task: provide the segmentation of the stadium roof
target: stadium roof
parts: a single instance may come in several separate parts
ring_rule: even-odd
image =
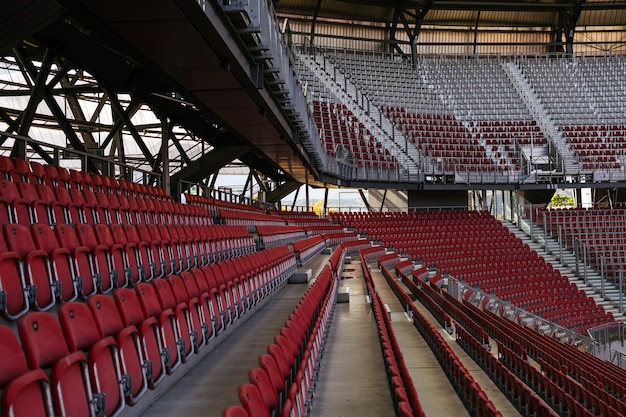
[[[309,19],[333,19],[351,22],[393,23],[399,9],[412,9],[416,11],[415,15],[406,17],[409,24],[414,24],[419,15],[423,14],[422,25],[486,27],[552,27],[557,26],[562,15],[570,16],[574,13],[580,12],[576,26],[619,26],[626,25],[626,1],[622,0],[482,0],[415,0],[411,1],[401,0],[282,0],[274,2],[278,14]]]

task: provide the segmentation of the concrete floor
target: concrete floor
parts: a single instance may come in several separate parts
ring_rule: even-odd
[[[378,292],[381,296],[384,303],[388,304],[392,312],[392,325],[399,341],[423,408],[426,415],[431,416],[468,416],[469,414],[428,346],[419,333],[405,315],[401,305],[382,274],[373,264],[372,269],[372,275]],[[520,413],[504,395],[488,376],[461,347],[455,340],[454,335],[449,335],[438,323],[426,308],[418,302],[415,302],[416,307],[432,323],[438,328],[444,339],[450,346],[459,359],[503,417],[521,417]],[[497,350],[491,352],[497,356]]]
[[[372,308],[366,297],[367,291],[360,264],[346,264],[345,269],[354,271],[344,272],[344,278],[340,283],[340,292],[349,286],[350,299],[349,303],[339,303],[336,308],[319,377],[318,385],[310,417],[391,417],[395,416],[392,398],[387,379],[385,367]]]
[[[340,287],[350,287],[350,302],[337,304],[329,334],[310,417],[391,417],[395,415],[372,310],[366,296],[367,292],[360,263],[345,264],[344,279],[340,281]],[[236,387],[248,381],[247,370],[258,366],[257,359],[266,349],[306,291],[307,284],[290,284],[281,289],[269,303],[261,308],[212,351],[179,382],[146,410],[143,415],[153,417],[219,417],[226,406],[239,404]],[[391,309],[393,329],[400,344],[423,408],[427,416],[469,416],[466,410],[428,346],[404,313],[399,302],[378,270],[374,265],[372,271],[377,290],[383,300]],[[478,366],[469,358],[449,335],[441,330],[448,342],[503,416],[520,416],[517,412]],[[320,255],[308,265],[315,278],[328,259],[328,255]],[[417,305],[430,319],[434,320],[422,305]]]
[[[266,352],[267,346],[272,343],[274,336],[278,335],[281,327],[300,301],[308,286],[304,284],[289,284],[280,290],[271,301],[244,323],[231,335],[214,348],[199,364],[141,415],[151,417],[219,417],[226,406],[240,404],[237,393],[237,386],[248,382],[248,370],[258,366],[258,356]],[[328,256],[320,255],[308,265],[315,278],[328,259]]]

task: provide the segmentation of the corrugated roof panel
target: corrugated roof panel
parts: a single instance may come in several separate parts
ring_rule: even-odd
[[[573,2],[565,0],[517,0],[513,1],[491,0],[474,1],[470,0],[435,0],[424,21],[425,25],[453,26],[458,25],[475,27],[477,10],[481,10],[481,25],[492,27],[554,27],[558,21],[558,11],[570,6]],[[321,0],[318,17],[348,21],[375,22],[392,22],[394,14],[395,1],[375,0]],[[613,26],[626,24],[626,0],[586,0],[578,24],[584,26]],[[313,17],[318,0],[281,0],[276,5],[277,13],[308,17]],[[424,1],[416,0],[414,3],[419,10],[423,5]]]
[[[577,26],[619,26],[626,27],[626,9],[620,10],[612,9],[608,10],[583,10],[577,22]]]

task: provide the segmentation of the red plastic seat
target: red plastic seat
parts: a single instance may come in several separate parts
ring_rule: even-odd
[[[202,329],[194,329],[189,308],[186,302],[178,302],[177,298],[168,280],[162,279],[160,280],[155,280],[151,283],[154,288],[161,307],[162,311],[169,311],[173,312],[174,322],[179,340],[182,342],[180,346],[181,354],[181,361],[185,361],[198,349],[200,337],[198,334]],[[185,291],[183,283],[178,283],[179,290]]]
[[[0,326],[0,388],[2,392],[0,412],[4,416],[17,416],[48,417],[54,414],[52,398],[47,376],[41,368],[29,371],[25,357],[17,338],[11,329],[5,326]]]
[[[57,296],[60,294],[60,288],[59,281],[55,281],[52,272],[50,261],[46,252],[37,249],[29,229],[27,226],[17,224],[3,225],[3,236],[8,250],[17,253],[23,264],[23,276],[24,282],[31,287],[30,296],[31,297],[30,304],[39,310],[44,311],[51,308],[55,304]]]
[[[224,417],[249,417],[249,415],[245,409],[241,406],[229,406],[223,410],[221,416]]]
[[[247,412],[250,417],[270,417],[270,414],[265,403],[262,395],[254,384],[244,384],[238,387],[238,395],[243,407]]]
[[[168,373],[172,372],[181,364],[181,356],[185,354],[184,340],[179,334],[179,329],[174,312],[170,309],[163,310],[160,303],[155,289],[151,284],[145,283],[139,283],[136,288],[136,294],[144,314],[146,318],[153,317],[158,324],[160,341],[161,345],[166,352],[166,369]]]
[[[76,225],[75,232],[81,246],[88,248],[91,254],[94,272],[100,275],[98,291],[104,293],[112,291],[119,279],[124,279],[124,277],[116,276],[115,271],[111,263],[111,254],[108,247],[99,243],[94,230],[94,226],[82,224]]]
[[[116,243],[111,232],[110,226],[97,224],[92,227],[98,243],[98,244],[108,249],[109,257],[109,264],[111,268],[114,287],[121,288],[128,286],[129,283],[138,281],[139,272],[137,268],[133,270],[129,265],[124,246],[122,244]],[[110,225],[118,227],[118,225]]]
[[[55,282],[58,281],[60,286],[59,291],[59,295],[62,301],[66,302],[75,300],[79,294],[79,286],[80,281],[76,273],[71,252],[66,247],[60,247],[55,233],[53,229],[46,225],[37,224],[31,226],[31,234],[37,249],[43,251],[47,254],[51,264],[52,272]]]
[[[125,327],[134,326],[138,329],[143,357],[150,363],[146,365],[146,375],[150,388],[154,388],[166,375],[166,354],[161,343],[159,325],[154,317],[145,317],[138,299],[137,295],[134,290],[127,289],[119,289],[114,292],[115,303]]]
[[[87,304],[79,302],[72,302],[61,305],[58,310],[59,321],[71,352],[77,352],[81,351],[87,353],[92,391],[105,394],[104,405],[104,414],[108,417],[119,413],[125,406],[125,387],[127,387],[126,378],[122,375],[117,346],[114,338],[110,336],[101,338],[98,332],[97,324]]]
[[[55,415],[74,416],[86,416],[95,415],[95,405],[88,369],[87,359],[83,352],[76,351],[71,354],[58,321],[52,314],[46,313],[33,312],[19,319],[18,326],[19,334],[31,369],[49,369],[52,394],[54,402]],[[104,406],[101,402],[98,406]]]
[[[137,328],[133,325],[125,326],[119,313],[114,300],[110,297],[106,295],[94,295],[86,301],[92,313],[97,325],[100,337],[103,338],[110,336],[114,337],[117,345],[122,374],[130,376],[130,380],[125,388],[126,399],[129,404],[136,404],[139,399],[147,390],[147,376],[145,372],[146,364],[141,346],[140,336]]]
[[[253,368],[249,370],[248,375],[250,382],[256,386],[263,397],[265,403],[269,412],[272,413],[278,406],[278,395],[267,373],[261,368]]]
[[[87,246],[82,246],[76,234],[75,230],[72,226],[59,224],[53,229],[57,238],[60,247],[68,249],[72,255],[75,273],[76,273],[76,283],[79,294],[85,297],[95,294],[99,287],[101,278],[99,273],[95,269],[93,263],[92,251]]]

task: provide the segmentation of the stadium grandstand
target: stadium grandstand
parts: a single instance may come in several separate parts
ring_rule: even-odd
[[[626,416],[626,359],[624,317],[626,254],[626,0],[108,0],[0,0],[0,417],[185,417],[469,416],[473,417]],[[340,194],[357,195],[359,207],[343,202]],[[324,196],[319,205],[312,201],[320,191]]]

